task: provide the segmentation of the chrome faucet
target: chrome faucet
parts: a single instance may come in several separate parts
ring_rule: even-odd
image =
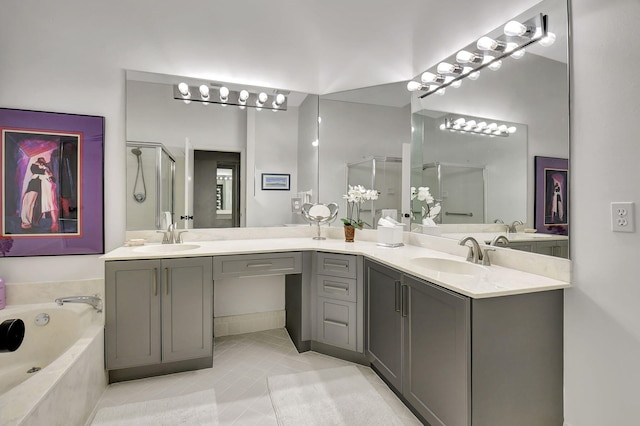
[[[171,223],[173,224],[169,224],[167,231],[155,231],[163,234],[162,244],[178,244],[182,243],[182,235],[186,230],[181,231],[177,231],[176,224]]]
[[[508,231],[511,232],[516,233],[517,231],[517,225],[523,225],[523,222],[519,220],[516,220],[512,222],[512,224],[508,227]]]
[[[65,303],[84,303],[88,304],[92,306],[96,309],[98,313],[101,313],[103,308],[102,303],[102,299],[97,294],[93,296],[72,296],[56,298],[54,302],[61,306]]]
[[[507,245],[509,244],[509,241],[507,237],[501,234],[493,238],[493,239],[490,244],[490,245],[495,246],[501,243],[506,246]]]
[[[459,245],[466,246],[467,241],[469,241],[473,244],[469,248],[468,254],[466,260],[475,264],[480,263],[483,257],[478,241],[474,237],[468,236],[459,241]]]

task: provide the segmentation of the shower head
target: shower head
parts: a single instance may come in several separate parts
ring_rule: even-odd
[[[130,151],[135,155],[139,157],[142,153],[140,149],[138,148],[134,148]]]

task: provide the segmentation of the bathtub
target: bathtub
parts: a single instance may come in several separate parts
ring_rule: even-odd
[[[19,318],[25,323],[25,336],[21,346],[14,352],[0,353],[0,424],[4,426],[13,425],[83,425],[107,385],[103,359],[104,349],[104,317],[88,304],[66,304],[60,307],[54,303],[45,304],[11,305],[0,311],[0,323],[11,318]],[[47,325],[36,325],[36,318],[42,323],[43,313],[49,316]]]

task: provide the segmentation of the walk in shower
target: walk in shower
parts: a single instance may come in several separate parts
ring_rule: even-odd
[[[126,192],[127,230],[165,229],[171,223],[175,222],[174,207],[175,159],[167,149],[160,143],[139,142],[127,142],[127,181]]]
[[[379,193],[378,200],[368,201],[361,206],[361,219],[372,228],[376,228],[378,219],[381,217],[383,210],[389,210],[394,212],[399,220],[401,205],[401,193],[402,159],[398,157],[368,157],[360,161],[347,164],[346,173],[346,177],[347,185],[361,185],[368,189],[376,189]],[[390,213],[385,211],[385,214]]]
[[[485,223],[486,211],[486,171],[484,167],[434,162],[422,166],[422,185],[430,188],[430,191],[436,202],[441,204],[441,212],[436,219],[436,223],[447,224]],[[412,204],[412,209],[414,213],[414,221],[419,223],[421,216],[420,206],[416,199]]]

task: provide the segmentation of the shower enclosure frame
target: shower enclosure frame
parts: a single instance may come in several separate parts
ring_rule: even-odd
[[[162,155],[165,154],[170,161],[169,168],[169,174],[171,181],[170,195],[171,199],[170,207],[171,223],[174,223],[175,205],[176,159],[162,143],[155,142],[127,141],[126,145],[128,154],[131,149],[140,148],[151,148],[155,149],[155,188],[156,192],[155,213],[155,229],[161,229],[163,212],[162,207],[165,201],[163,196],[162,177],[165,171],[163,166]],[[129,198],[127,198],[127,204],[131,202]],[[127,194],[127,197],[133,196],[132,194]]]
[[[488,177],[486,167],[482,166],[464,164],[440,162],[432,162],[422,164],[422,174],[421,179],[424,185],[424,170],[431,168],[436,168],[436,178],[438,183],[437,194],[431,192],[434,197],[434,202],[441,204],[442,208],[441,212],[436,219],[435,222],[442,225],[443,216],[447,213],[444,208],[443,191],[442,167],[452,167],[469,169],[480,170],[482,171],[483,181],[483,204],[482,208],[483,212],[483,223],[487,221],[488,213],[487,197],[488,191]],[[415,214],[421,215],[421,211],[419,212],[412,211],[414,217],[420,217]]]
[[[378,189],[380,188],[375,188],[377,167],[379,163],[398,163],[400,167],[400,181],[398,191],[401,196],[402,188],[401,176],[402,174],[402,157],[382,156],[370,156],[354,162],[347,163],[345,170],[345,187],[348,191],[349,179],[349,168],[362,165],[366,163],[371,163],[372,170],[370,182],[366,185],[366,189]],[[375,205],[376,200],[372,200],[364,203],[363,206],[368,205],[369,209],[364,208],[359,211],[364,212],[371,212],[372,222],[370,224],[372,229],[377,229],[377,221]],[[396,207],[399,217],[402,211],[401,205],[402,201],[400,197],[399,205]]]

